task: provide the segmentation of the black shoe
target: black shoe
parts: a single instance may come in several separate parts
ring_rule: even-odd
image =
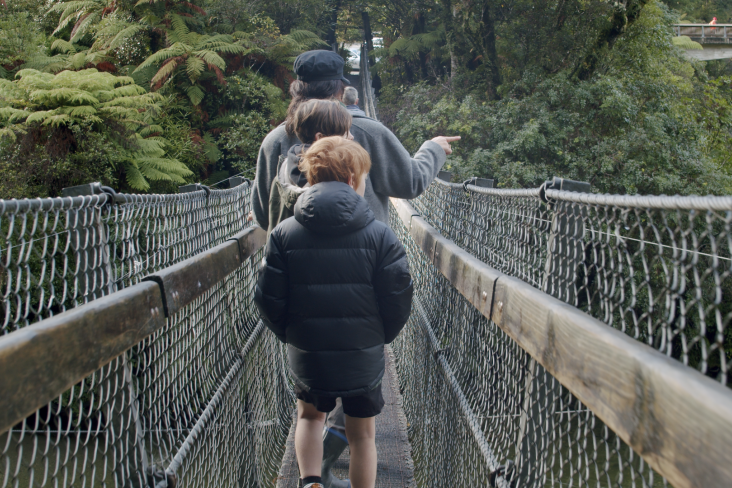
[[[324,488],[351,488],[350,480],[340,480],[332,474],[331,469],[342,453],[348,445],[347,441],[340,436],[328,430],[325,435],[323,441],[323,461],[321,469],[321,475]]]

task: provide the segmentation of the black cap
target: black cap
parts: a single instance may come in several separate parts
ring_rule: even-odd
[[[350,86],[350,82],[343,76],[343,67],[345,63],[342,57],[333,51],[321,50],[314,50],[300,54],[296,59],[294,63],[294,70],[297,75],[299,80],[306,82],[333,80],[340,80]]]

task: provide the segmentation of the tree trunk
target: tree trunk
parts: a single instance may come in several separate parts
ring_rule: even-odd
[[[338,52],[337,39],[336,33],[337,27],[338,14],[340,9],[341,4],[341,0],[335,0],[331,7],[332,9],[331,14],[331,18],[329,28],[326,37],[326,41],[334,52]]]
[[[364,35],[365,41],[370,54],[373,50],[373,35],[370,24],[370,18],[368,12],[364,11],[362,13],[362,18],[364,31]],[[375,62],[373,58],[369,56],[369,65],[373,66]]]
[[[414,26],[412,34],[421,34],[426,33],[426,20],[423,12],[419,12]],[[426,80],[428,78],[427,65],[427,53],[421,49],[420,49],[418,53],[421,75],[423,80]]]
[[[501,84],[501,78],[497,60],[496,43],[495,24],[494,17],[491,12],[492,2],[485,2],[481,18],[481,41],[483,49],[483,59],[488,71],[490,83],[490,91],[489,96],[494,99],[498,98],[496,90]]]
[[[442,0],[443,10],[443,19],[445,27],[446,42],[449,54],[450,54],[450,79],[453,80],[458,70],[458,64],[454,42],[455,38],[454,21],[454,11],[451,0]]]
[[[574,74],[579,80],[589,80],[594,73],[604,50],[611,49],[614,43],[640,15],[643,8],[650,0],[625,0],[625,2],[618,2],[610,25],[601,31],[595,44],[589,52],[576,68]]]

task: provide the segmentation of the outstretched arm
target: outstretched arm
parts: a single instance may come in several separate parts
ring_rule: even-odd
[[[412,199],[423,193],[432,182],[446,161],[446,156],[452,152],[450,142],[456,141],[460,137],[437,137],[422,144],[418,152],[412,158],[393,133],[380,124],[373,127],[369,124],[352,130],[356,139],[367,151],[371,157],[372,167],[369,175],[374,191],[381,194],[393,197]]]

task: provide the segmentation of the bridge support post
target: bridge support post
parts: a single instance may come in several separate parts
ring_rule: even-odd
[[[542,477],[546,468],[546,452],[553,427],[557,404],[560,398],[561,390],[559,382],[551,377],[535,359],[527,355],[526,362],[522,404],[521,408],[517,441],[519,480],[523,486],[531,486]],[[547,247],[547,253],[541,290],[571,304],[576,301],[575,282],[577,271],[584,258],[583,236],[585,212],[570,206],[565,212],[554,207]],[[590,184],[554,177],[552,181],[545,183],[544,188],[580,192],[590,192]]]
[[[575,281],[578,268],[584,260],[584,250],[583,239],[585,231],[584,221],[587,213],[582,209],[571,205],[555,206],[550,208],[553,213],[550,233],[547,244],[547,253],[541,290],[571,305],[576,305],[576,298]],[[580,182],[554,177],[552,181],[546,182],[543,188],[548,189],[586,193],[590,193],[590,183]]]
[[[84,302],[94,299],[94,282],[104,283],[100,290],[106,295],[117,291],[111,260],[111,250],[109,233],[102,219],[102,211],[97,212],[93,207],[79,210],[75,216],[75,220],[68,230],[72,232],[71,243],[77,262],[78,269],[84,272],[85,283]],[[133,484],[146,479],[149,469],[149,459],[144,444],[144,431],[142,427],[137,391],[127,353],[123,353],[121,359],[121,369],[117,374],[122,376],[121,380],[126,385],[129,403],[124,402],[124,392],[120,396],[120,407],[116,413],[123,416],[128,415],[123,411],[128,404],[135,431],[135,439],[139,450],[141,465],[135,474],[135,466],[130,466],[130,473],[118,473],[123,481],[129,476]],[[97,182],[62,189],[62,197],[97,195],[107,193],[114,199],[114,191]],[[93,264],[100,264],[97,270]],[[118,465],[115,470],[120,470]]]

